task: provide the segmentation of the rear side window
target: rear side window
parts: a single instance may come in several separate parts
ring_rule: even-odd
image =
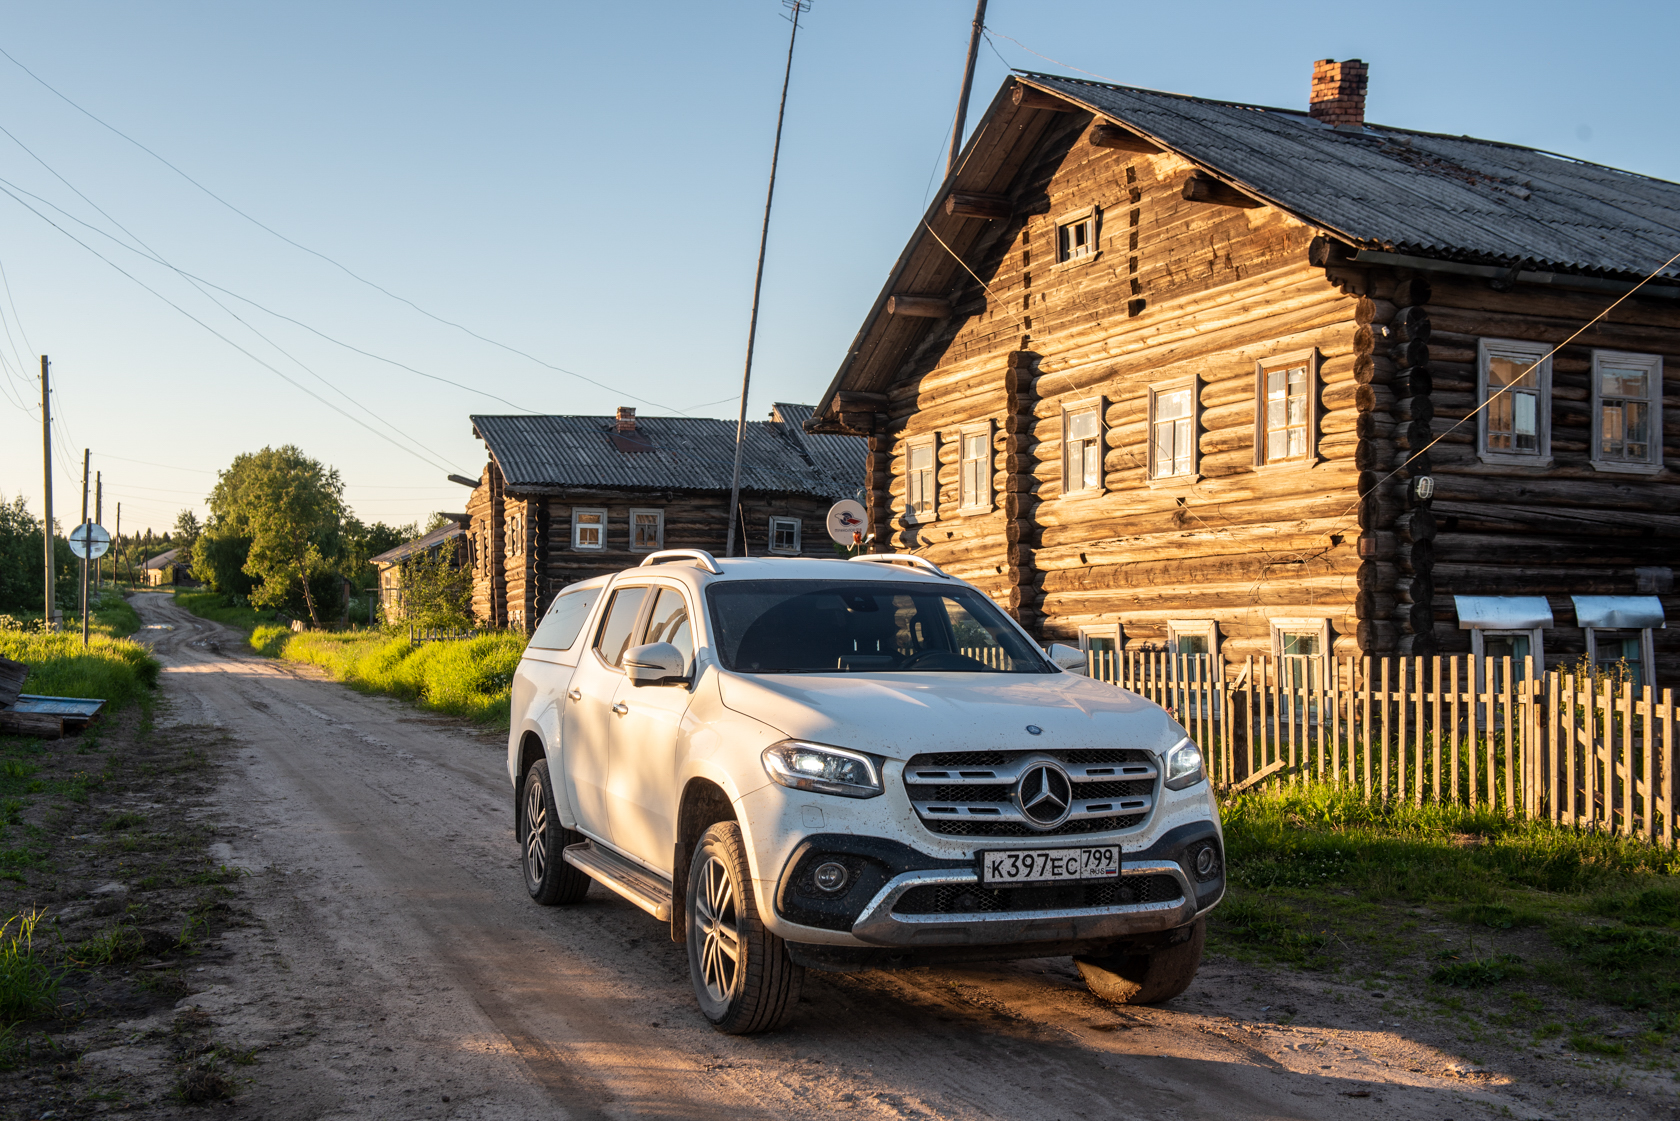
[[[574,645],[590,611],[598,599],[602,589],[595,587],[561,593],[538,626],[529,643],[530,647],[538,649],[567,650]]]
[[[612,666],[619,667],[624,654],[631,644],[635,626],[650,589],[644,586],[619,589],[615,591],[595,643],[595,648],[601,658]]]

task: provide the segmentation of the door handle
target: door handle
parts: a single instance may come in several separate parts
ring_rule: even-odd
[[[580,690],[574,688],[568,691],[567,697],[574,702],[582,700],[582,694]]]
[[[627,714],[628,710],[628,706],[623,702],[617,702],[612,707],[612,711],[616,714],[620,716]]]

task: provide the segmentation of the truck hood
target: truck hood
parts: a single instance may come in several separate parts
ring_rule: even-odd
[[[858,750],[902,760],[922,752],[949,751],[1091,748],[1132,748],[1160,752],[1186,734],[1164,709],[1138,695],[1073,674],[1022,675],[937,673],[801,675],[746,675],[724,672],[719,674],[721,699],[727,707],[779,729],[789,737]],[[1041,729],[1038,735],[1027,731],[1028,725]]]

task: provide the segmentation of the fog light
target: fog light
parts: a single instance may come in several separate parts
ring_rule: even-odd
[[[849,880],[849,870],[839,862],[830,861],[819,865],[814,869],[813,879],[818,889],[831,893],[837,893],[845,888]]]
[[[1211,875],[1214,871],[1217,863],[1217,858],[1215,850],[1212,846],[1205,846],[1198,852],[1195,861],[1195,868],[1198,875],[1204,877]]]

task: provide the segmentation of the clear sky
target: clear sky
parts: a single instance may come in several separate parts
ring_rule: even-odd
[[[360,517],[400,524],[464,506],[467,492],[444,475],[477,475],[485,459],[468,414],[525,410],[606,414],[616,406],[732,418],[739,384],[759,223],[788,29],[779,0],[638,3],[144,3],[55,1],[1,6],[0,121],[0,185],[109,259],[109,264],[0,193],[0,319],[0,495],[41,503],[38,354],[51,354],[63,451],[54,486],[60,524],[76,521],[82,447],[105,474],[107,528],[121,499],[124,530],[168,527],[183,506],[199,510],[217,471],[240,452],[290,442],[339,469]],[[1370,64],[1369,121],[1520,143],[1680,181],[1680,116],[1673,111],[1672,49],[1680,39],[1680,5],[1651,3],[1219,3],[1124,5],[1102,0],[992,0],[969,121],[981,115],[1010,67],[1067,73],[1216,98],[1304,108],[1312,59],[1361,57]],[[819,0],[802,24],[791,89],[749,416],[762,417],[774,400],[817,400],[936,185],[960,78],[973,0]],[[282,242],[44,88],[17,64],[263,224],[345,268]],[[352,278],[344,268],[435,314],[541,361],[480,341]],[[256,357],[248,356],[137,284],[137,279]],[[272,313],[379,357],[365,357]],[[1653,266],[1680,247],[1652,247]],[[430,381],[391,362],[463,384]]]

